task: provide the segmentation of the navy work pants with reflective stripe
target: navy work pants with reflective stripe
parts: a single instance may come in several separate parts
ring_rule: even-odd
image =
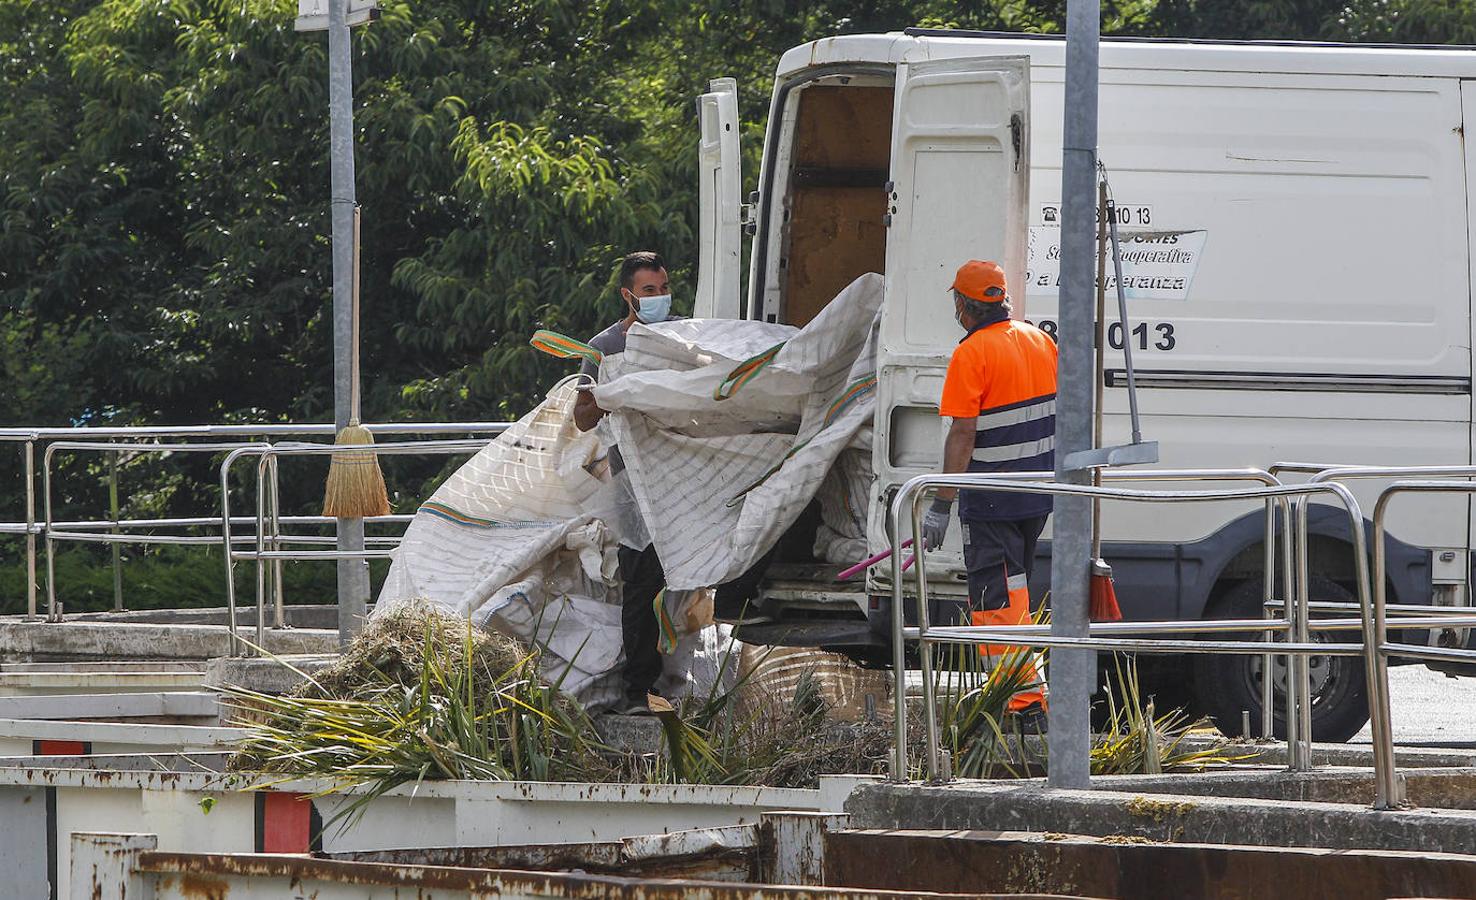
[[[1033,564],[1037,544],[1046,522],[1046,515],[1024,519],[981,522],[964,522],[964,559],[967,572],[971,610],[983,611],[1001,609],[1009,605],[1009,593],[1012,587],[1023,587]]]
[[[964,556],[969,588],[971,624],[983,626],[1028,624],[1031,620],[1027,578],[1035,556],[1036,545],[1046,522],[1045,515],[1026,519],[979,522],[964,522]],[[1034,662],[1034,655],[1028,648],[1010,645],[984,644],[978,648],[991,667],[1002,661],[1010,661],[1010,666],[1021,670],[1029,687],[1016,693],[1009,703],[1009,710],[1017,711],[1037,703],[1045,705],[1045,696]]]

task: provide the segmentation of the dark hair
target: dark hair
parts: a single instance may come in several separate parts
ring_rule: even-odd
[[[629,254],[624,257],[621,264],[619,277],[620,287],[630,289],[634,282],[634,277],[637,272],[644,270],[661,270],[666,268],[664,261],[660,255],[653,251],[637,251]]]
[[[1007,295],[1005,300],[985,303],[966,296],[955,290],[955,297],[962,301],[963,313],[977,323],[984,324],[989,324],[1009,318],[1012,311],[1012,304]]]

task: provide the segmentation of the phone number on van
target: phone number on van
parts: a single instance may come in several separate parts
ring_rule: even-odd
[[[1151,323],[1143,322],[1132,328],[1130,333],[1132,337],[1135,349],[1144,350],[1173,351],[1177,346],[1174,323],[1166,322]],[[1109,325],[1107,332],[1109,346],[1116,351],[1124,348],[1122,323],[1114,322]],[[1057,333],[1058,327],[1056,320],[1043,319],[1038,322],[1025,321],[1030,324],[1034,324],[1055,340],[1059,340]]]

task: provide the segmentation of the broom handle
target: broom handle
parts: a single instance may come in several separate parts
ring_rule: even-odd
[[[1098,192],[1098,244],[1097,267],[1095,359],[1094,448],[1102,447],[1103,435],[1106,334],[1105,311],[1105,287],[1107,240],[1106,213],[1106,187],[1099,177]],[[1101,506],[1099,497],[1094,497],[1092,503],[1092,533],[1091,558],[1095,560],[1101,558]],[[1092,473],[1093,486],[1101,486],[1101,469],[1094,466]]]
[[[361,207],[356,203],[353,208],[353,235],[351,328],[350,368],[350,424],[357,426],[360,422],[360,255],[361,229]]]

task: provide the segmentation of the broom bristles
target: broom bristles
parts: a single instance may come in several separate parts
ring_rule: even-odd
[[[1089,613],[1091,621],[1104,622],[1120,621],[1123,617],[1116,597],[1110,567],[1101,559],[1093,561],[1090,583],[1090,596]]]
[[[371,451],[354,451],[332,454],[325,492],[323,515],[340,518],[363,518],[388,515],[390,510],[385,481],[375,453]],[[373,444],[372,432],[355,422],[340,430],[334,444],[343,445]]]

